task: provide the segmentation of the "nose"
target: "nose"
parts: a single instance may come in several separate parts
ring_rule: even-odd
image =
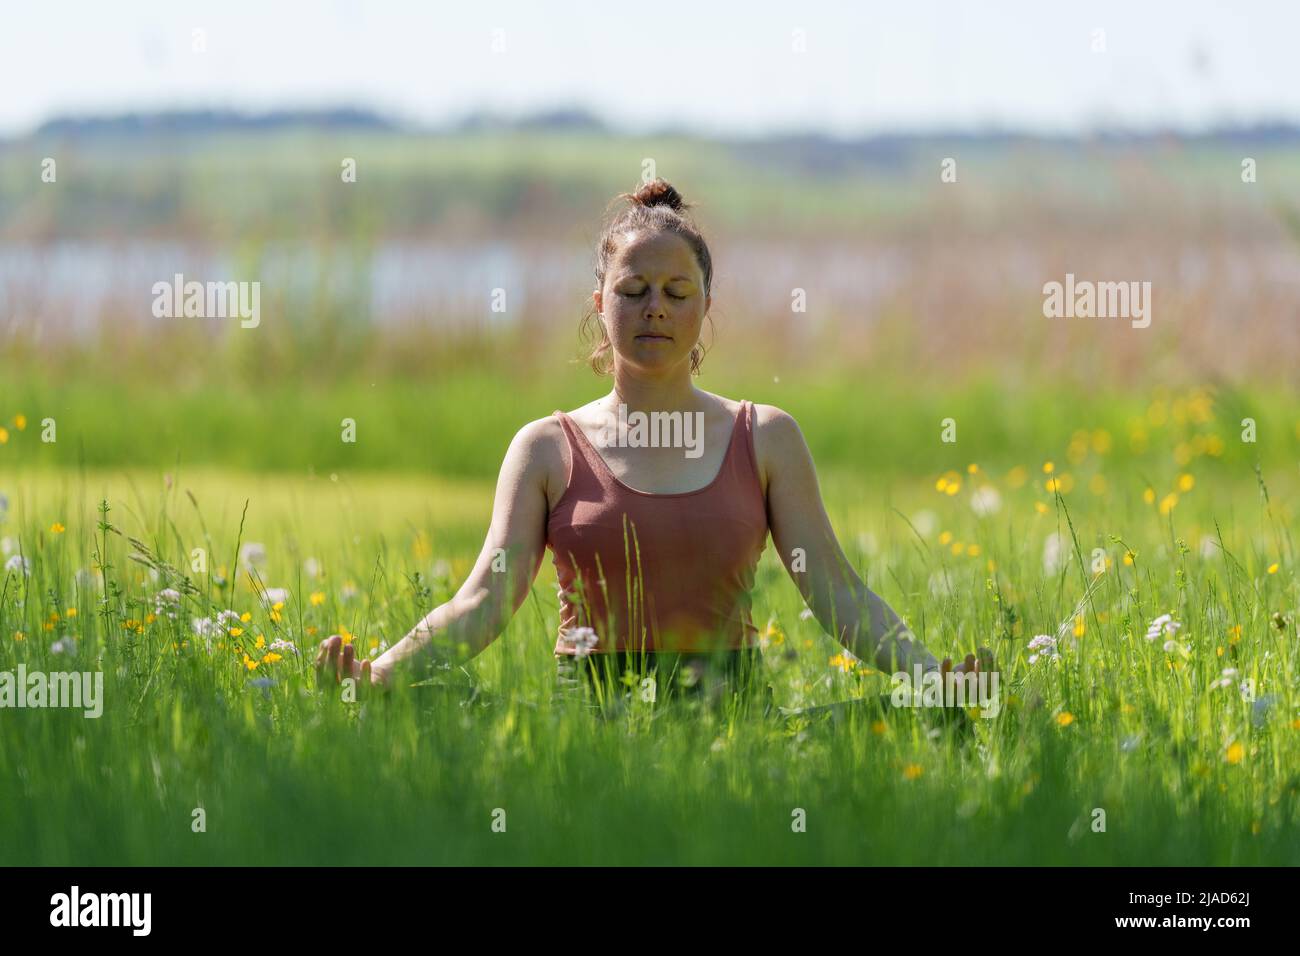
[[[647,302],[645,314],[647,318],[656,317],[666,317],[666,310],[663,299],[662,293],[652,291]]]

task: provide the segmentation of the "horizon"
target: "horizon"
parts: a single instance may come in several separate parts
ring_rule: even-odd
[[[553,134],[592,132],[613,137],[676,136],[720,142],[760,142],[768,140],[805,139],[844,144],[894,140],[971,139],[1073,143],[1081,140],[1140,141],[1172,136],[1191,141],[1280,134],[1289,138],[1300,137],[1300,118],[1258,118],[1252,121],[1222,121],[1204,126],[1183,126],[1168,124],[1110,125],[1068,130],[1045,130],[1027,126],[896,126],[852,134],[820,129],[761,130],[748,133],[711,133],[686,126],[665,126],[651,130],[625,128],[595,111],[579,105],[559,105],[511,113],[489,109],[473,110],[435,122],[420,122],[363,106],[341,103],[331,105],[270,107],[263,109],[188,107],[117,111],[57,113],[14,135],[0,132],[0,143],[25,141],[58,132],[97,135],[124,131],[133,124],[145,127],[134,131],[149,135],[196,132],[193,128],[178,129],[175,124],[183,125],[205,117],[214,120],[214,133],[238,129],[269,133],[299,125],[340,130],[363,128],[394,135],[420,136],[489,131],[537,131]]]
[[[618,131],[635,135],[669,128],[716,138],[817,134],[848,139],[916,130],[1021,130],[1040,135],[1084,135],[1093,130],[1176,129],[1190,134],[1214,127],[1293,123],[1300,119],[1300,68],[1285,39],[1300,31],[1300,10],[1254,2],[1223,9],[1208,0],[1133,7],[1107,1],[1079,11],[1015,1],[991,18],[955,1],[851,11],[815,1],[793,13],[771,6],[750,9],[744,19],[675,1],[660,7],[667,22],[689,25],[647,51],[662,62],[651,87],[639,69],[623,69],[623,49],[642,27],[635,10],[600,9],[598,21],[579,5],[560,15],[509,2],[483,9],[428,9],[404,2],[378,6],[338,0],[324,10],[237,3],[197,16],[154,0],[139,0],[125,9],[75,3],[60,10],[20,7],[0,40],[0,84],[24,94],[0,100],[0,138],[21,138],[56,116],[214,109],[258,112],[348,104],[415,126],[442,126],[473,114],[531,115],[564,105],[590,111]]]

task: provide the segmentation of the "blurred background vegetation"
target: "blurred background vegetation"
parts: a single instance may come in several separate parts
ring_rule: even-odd
[[[1216,459],[1291,462],[1300,448],[1295,362],[1300,353],[1300,131],[1277,126],[1193,136],[1106,136],[1072,139],[1001,134],[843,139],[807,136],[707,140],[682,134],[626,136],[575,110],[506,123],[481,115],[438,130],[402,128],[366,111],[268,114],[181,112],[52,122],[0,146],[0,425],[0,470],[26,465],[156,467],[199,464],[291,471],[355,467],[491,478],[513,432],[528,420],[586,402],[609,387],[581,362],[577,328],[593,289],[593,247],[610,198],[637,185],[648,160],[690,200],[715,257],[713,325],[701,388],[783,406],[802,421],[819,465],[910,472],[932,470],[940,419],[956,417],[967,454],[985,461],[1056,454],[1078,430],[1106,429],[1122,458],[1218,437]],[[1144,330],[1123,319],[1045,319],[1042,286],[1071,272],[1079,279],[1151,281],[1154,321]],[[154,318],[151,286],[178,273],[200,281],[261,281],[261,325],[244,330],[237,319]],[[1214,430],[1186,411],[1202,392],[1216,403]],[[1242,445],[1236,422],[1254,416],[1267,443]],[[40,443],[38,424],[55,418],[58,443]],[[357,420],[357,443],[339,442],[342,418]],[[941,162],[956,159],[957,182],[940,182]],[[41,182],[44,158],[56,159],[57,181]],[[1242,182],[1243,158],[1256,161],[1257,182]],[[356,160],[356,183],[342,181],[343,160]],[[794,289],[805,290],[808,311],[792,312]],[[505,311],[491,310],[496,289],[504,290]]]

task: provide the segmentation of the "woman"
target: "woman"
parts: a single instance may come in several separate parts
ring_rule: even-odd
[[[927,652],[890,608],[864,585],[844,556],[825,513],[810,452],[794,419],[776,407],[729,399],[699,389],[691,382],[703,355],[699,334],[711,304],[712,259],[678,192],[661,178],[619,198],[629,202],[607,225],[598,244],[593,299],[601,339],[591,354],[593,369],[613,372],[612,392],[567,414],[560,411],[522,427],[511,442],[500,471],[491,525],[481,555],[460,590],[375,661],[357,659],[353,647],[335,635],[322,642],[315,664],[326,679],[356,678],[359,688],[396,686],[396,672],[433,647],[466,643],[475,655],[497,637],[528,594],[547,547],[552,551],[561,592],[561,626],[555,649],[560,687],[574,688],[581,677],[620,679],[629,665],[655,673],[654,693],[673,675],[681,688],[715,687],[754,673],[759,638],[750,616],[750,586],[768,535],[819,623],[851,652],[886,671],[951,670]],[[989,670],[992,656],[982,647],[979,661],[970,654],[956,671]],[[650,689],[633,674],[628,691]]]

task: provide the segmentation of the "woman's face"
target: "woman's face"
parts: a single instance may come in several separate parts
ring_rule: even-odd
[[[688,243],[670,230],[625,233],[618,252],[611,259],[603,287],[593,294],[618,361],[646,371],[663,371],[685,362],[688,368],[691,349],[696,345],[712,298],[705,294],[702,271]]]

